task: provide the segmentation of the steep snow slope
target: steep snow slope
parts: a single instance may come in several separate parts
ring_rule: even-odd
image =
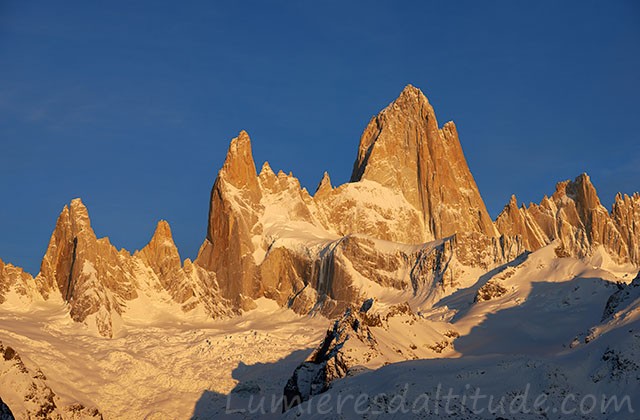
[[[555,245],[552,244],[514,263],[483,277],[477,284],[441,300],[435,307],[447,307],[453,315],[451,320],[462,336],[455,342],[456,350],[462,355],[477,355],[497,353],[511,353],[543,355],[556,353],[571,340],[576,332],[586,329],[599,322],[607,299],[617,288],[616,283],[623,280],[610,272],[593,266],[584,261],[572,258],[555,258]],[[503,291],[484,302],[474,298],[486,284],[500,285]]]

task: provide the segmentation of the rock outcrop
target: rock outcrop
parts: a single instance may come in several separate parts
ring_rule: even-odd
[[[509,291],[507,288],[503,286],[499,280],[490,280],[480,288],[477,293],[474,299],[474,302],[482,302],[492,300],[502,296]]]
[[[565,181],[557,184],[555,193],[550,197],[545,196],[540,204],[518,207],[515,195],[496,220],[496,227],[502,235],[519,235],[528,250],[536,250],[556,240],[559,241],[559,255],[568,255],[582,257],[590,256],[598,246],[602,246],[616,262],[640,264],[638,257],[640,216],[640,198],[637,194],[633,197],[617,195],[611,215],[601,203],[595,188],[587,174],[582,174],[572,181]]]
[[[618,194],[616,195],[611,214],[614,223],[618,229],[628,250],[629,260],[640,266],[640,194],[636,192],[633,196]]]
[[[0,305],[4,304],[9,299],[13,297],[18,305],[27,305],[37,298],[41,298],[43,294],[47,295],[47,289],[38,286],[31,275],[22,269],[11,264],[6,264],[0,259]]]
[[[296,369],[284,388],[283,412],[307,400],[312,396],[326,391],[332,382],[348,375],[352,369],[362,366],[381,354],[377,347],[377,343],[369,327],[366,316],[366,311],[359,312],[350,307],[342,318],[335,321],[332,328],[328,330],[324,340],[314,352]]]
[[[343,315],[334,322],[321,343],[305,361],[296,368],[283,391],[283,412],[315,396],[326,391],[334,381],[366,371],[376,369],[386,364],[407,360],[441,357],[452,350],[452,340],[459,336],[456,331],[448,328],[450,324],[439,325],[425,320],[414,313],[408,303],[394,305],[380,308],[373,298],[365,300],[359,308],[351,306],[346,309]]]
[[[39,419],[74,420],[103,419],[98,409],[86,407],[78,402],[68,405],[62,405],[59,398],[47,383],[47,379],[40,369],[27,367],[19,355],[12,347],[6,346],[0,341],[0,389],[3,393],[4,401],[0,399],[0,419],[12,419],[14,415],[21,419]],[[7,408],[12,407],[12,411]]]
[[[610,296],[605,306],[601,320],[602,322],[609,321],[615,314],[620,312],[623,308],[640,299],[640,271],[630,284],[618,284],[619,289]]]

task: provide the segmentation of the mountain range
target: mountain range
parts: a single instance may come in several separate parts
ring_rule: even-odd
[[[241,319],[267,305],[292,313],[300,319],[325,320],[330,327],[315,350],[296,360],[284,387],[286,411],[322,393],[359,386],[358,381],[379,371],[387,384],[407,373],[379,367],[415,359],[410,369],[421,369],[420,360],[429,360],[428,370],[439,370],[433,359],[500,354],[488,336],[472,342],[478,327],[496,314],[522,307],[553,314],[539,322],[554,323],[555,316],[564,318],[543,339],[519,338],[517,324],[498,324],[492,334],[514,334],[515,338],[495,337],[494,344],[508,343],[507,355],[533,354],[542,358],[573,348],[586,354],[576,357],[575,369],[596,370],[617,384],[610,389],[628,389],[637,396],[638,369],[640,304],[633,281],[640,265],[640,194],[617,195],[610,211],[603,206],[588,175],[582,174],[553,186],[539,204],[520,205],[514,195],[495,220],[491,219],[465,158],[454,122],[439,125],[432,104],[418,88],[408,85],[393,102],[369,121],[360,140],[350,182],[335,187],[325,172],[315,191],[309,193],[291,173],[274,172],[267,161],[257,170],[248,133],[242,131],[233,139],[210,194],[208,226],[196,259],[182,261],[167,221],[160,221],[147,246],[137,251],[118,250],[107,238],[98,238],[92,228],[88,210],[79,198],[71,201],[59,214],[37,277],[0,260],[0,309],[9,314],[33,314],[45,307],[61,308],[56,316],[66,318],[96,339],[124,340],[133,330],[131,325],[151,325],[169,315],[187,325]],[[630,363],[621,368],[580,349],[602,335],[602,350]],[[15,396],[6,397],[0,387],[0,396],[14,412],[37,414]],[[83,405],[59,414],[63,418],[99,415]],[[11,339],[9,317],[0,324],[0,340]],[[92,401],[107,418],[123,416],[110,415],[107,401]],[[506,384],[505,370],[484,367]],[[545,281],[561,289],[538,290]],[[518,314],[526,325],[530,311]],[[554,370],[546,358],[541,369]],[[509,359],[521,368],[524,361]]]

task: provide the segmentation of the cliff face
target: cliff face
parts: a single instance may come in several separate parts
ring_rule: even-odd
[[[629,259],[637,265],[640,265],[640,194],[636,193],[631,196],[618,194],[613,205],[611,216],[620,233],[622,238],[628,249]]]
[[[105,238],[98,239],[91,227],[87,209],[80,199],[74,199],[69,206],[65,206],[58,219],[41,265],[40,276],[48,283],[57,287],[65,301],[69,303],[72,318],[81,323],[91,316],[89,322],[95,325],[101,334],[110,336],[113,329],[111,314],[120,314],[122,310],[122,302],[137,298],[137,292],[134,280],[134,269],[130,254],[124,250],[119,251]]]
[[[590,255],[601,245],[616,262],[640,264],[638,257],[638,248],[640,240],[637,229],[640,224],[638,206],[640,199],[637,194],[633,197],[617,195],[611,215],[602,204],[588,175],[582,174],[572,181],[558,182],[555,193],[550,197],[545,196],[540,204],[532,204],[528,207],[518,207],[515,195],[496,220],[496,227],[502,235],[520,235],[527,249],[535,250],[556,240],[560,242],[558,253],[582,257]]]
[[[248,134],[243,131],[238,137],[232,140],[225,162],[212,188],[207,235],[195,263],[208,270],[216,273],[223,295],[232,298],[236,304],[242,305],[244,299],[253,295],[256,286],[253,280],[255,273],[255,265],[252,258],[253,248],[252,239],[257,223],[257,215],[260,210],[261,191],[258,182]]]

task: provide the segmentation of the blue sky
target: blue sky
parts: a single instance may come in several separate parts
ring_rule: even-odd
[[[229,140],[244,128],[251,135],[257,167],[267,159],[275,170],[291,171],[312,191],[326,169],[336,184],[348,181],[361,132],[370,118],[394,99],[408,82],[422,89],[435,107],[440,124],[455,120],[466,156],[492,217],[496,216],[513,192],[527,203],[552,193],[556,182],[588,171],[607,207],[617,191],[640,191],[640,5],[633,1],[359,2],[173,2],[30,2],[0,1],[0,182],[3,200],[0,210],[0,258],[36,273],[60,209],[74,197],[81,197],[88,206],[95,232],[132,251],[145,245],[159,219],[169,220],[182,257],[194,257],[205,235],[210,188],[223,161]]]

